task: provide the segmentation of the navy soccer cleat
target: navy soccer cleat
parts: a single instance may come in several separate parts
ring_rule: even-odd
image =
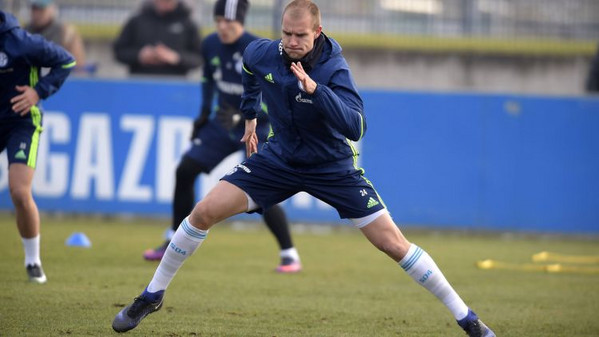
[[[458,325],[467,333],[469,337],[496,337],[495,333],[481,321],[475,313],[470,309],[467,316],[463,319],[457,321]]]
[[[37,264],[30,264],[26,266],[26,271],[30,282],[40,284],[46,283],[47,279],[41,266]]]
[[[126,332],[136,327],[141,321],[144,318],[151,313],[160,310],[163,304],[163,295],[164,291],[161,291],[156,294],[157,299],[153,301],[146,295],[146,291],[139,296],[135,298],[133,303],[127,306],[119,312],[113,320],[112,327],[116,332]]]

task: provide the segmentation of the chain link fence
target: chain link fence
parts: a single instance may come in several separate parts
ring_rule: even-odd
[[[504,48],[530,48],[532,42],[538,46],[550,44],[558,48],[578,48],[592,53],[593,46],[599,39],[599,0],[342,0],[322,0],[317,2],[322,11],[324,31],[342,41],[345,47],[405,48],[410,47],[426,49],[447,46],[448,42],[453,42],[454,47],[460,45],[470,48],[495,45]],[[127,18],[141,7],[143,0],[56,0],[62,20],[79,26],[85,38],[114,38]],[[251,0],[251,6],[246,23],[248,29],[260,35],[271,37],[278,36],[279,32],[280,13],[287,0]],[[195,20],[203,27],[204,32],[211,31],[213,26],[212,9],[215,0],[183,0],[192,8]],[[16,14],[23,23],[28,20],[29,10],[27,0],[0,0],[0,8]]]

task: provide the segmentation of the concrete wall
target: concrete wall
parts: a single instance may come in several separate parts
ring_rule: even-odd
[[[420,53],[372,50],[345,50],[344,54],[352,68],[356,82],[362,88],[368,88],[412,90],[455,91],[468,91],[494,93],[576,95],[584,94],[584,84],[590,64],[590,57],[549,57],[531,56],[527,57],[484,55]],[[97,77],[118,78],[127,78],[127,68],[114,61],[110,43],[105,41],[87,42],[88,59],[99,64]],[[202,71],[198,70],[191,73],[188,77],[190,81],[198,81]]]
[[[363,87],[385,88],[409,90],[458,91],[490,92],[497,93],[575,95],[584,93],[584,85],[590,65],[590,59],[586,57],[526,57],[483,55],[471,55],[423,54],[382,51],[348,51],[346,55],[359,85]]]

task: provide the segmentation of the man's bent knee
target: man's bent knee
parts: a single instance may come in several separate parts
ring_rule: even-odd
[[[25,207],[33,200],[31,188],[32,188],[32,183],[34,172],[33,168],[29,167],[24,164],[16,163],[9,166],[9,192],[12,200],[15,207]]]
[[[374,243],[377,248],[396,261],[400,261],[405,255],[407,251],[404,244],[403,244],[397,240],[385,240],[380,242]]]
[[[26,206],[32,199],[32,194],[30,189],[26,187],[20,186],[18,187],[11,187],[10,190],[10,195],[14,205],[17,208],[21,208]]]
[[[211,206],[209,202],[202,200],[196,204],[190,215],[190,223],[195,227],[201,229],[206,230],[212,227],[216,222],[216,216],[214,206]]]
[[[197,203],[192,212],[189,220],[192,225],[200,229],[207,230],[218,222],[237,214],[248,211],[248,198],[244,191],[232,184],[225,181],[220,181],[208,194],[204,199]]]
[[[411,244],[404,236],[387,213],[380,216],[376,219],[360,229],[372,244],[378,249],[397,261],[401,260],[407,252]]]

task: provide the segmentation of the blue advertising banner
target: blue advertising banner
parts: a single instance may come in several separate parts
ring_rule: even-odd
[[[599,233],[599,99],[580,97],[551,97],[363,91],[368,127],[365,139],[359,144],[361,164],[398,223],[441,227],[554,232]],[[56,95],[44,103],[44,131],[41,138],[33,193],[41,211],[169,216],[174,183],[174,173],[180,157],[188,146],[192,120],[199,110],[200,88],[192,83],[170,81],[115,81],[92,79],[70,79]],[[297,222],[326,222],[341,223],[334,209],[302,192],[283,204],[291,220]],[[212,174],[198,179],[198,198],[202,197],[220,177],[243,159],[243,152],[228,157]],[[4,152],[0,157],[0,209],[12,209],[8,188],[7,160]]]

